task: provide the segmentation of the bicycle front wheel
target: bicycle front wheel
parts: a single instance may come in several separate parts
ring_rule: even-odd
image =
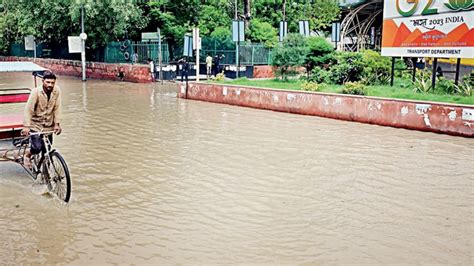
[[[57,152],[51,152],[50,155],[49,175],[49,182],[51,183],[51,187],[50,191],[54,193],[58,198],[66,202],[68,202],[70,198],[71,192],[71,181],[69,171],[65,161],[61,155]]]

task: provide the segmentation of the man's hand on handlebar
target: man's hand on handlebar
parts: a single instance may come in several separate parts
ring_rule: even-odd
[[[62,131],[62,130],[59,124],[56,124],[54,127],[54,132],[56,135],[60,135]]]
[[[29,136],[28,135],[30,132],[30,128],[26,127],[24,127],[21,132],[21,135],[25,136]]]

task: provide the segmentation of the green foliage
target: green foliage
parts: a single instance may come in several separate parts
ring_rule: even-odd
[[[468,82],[470,84],[468,85],[474,86],[474,69],[469,75],[465,75],[463,76],[463,80],[464,82]]]
[[[365,50],[360,53],[362,53],[362,57],[363,71],[362,76],[365,81],[367,85],[383,84],[387,84],[390,78],[391,65],[391,61],[389,57],[385,57],[381,56],[378,52],[370,50]]]
[[[330,0],[315,0],[312,6],[310,22],[314,25],[314,30],[321,30],[330,26],[332,22],[336,21],[340,16],[340,9],[336,1]]]
[[[455,89],[457,93],[461,95],[466,96],[472,97],[473,96],[474,78],[474,71],[470,71],[472,72],[468,75],[464,75],[462,80],[459,85],[457,85]]]
[[[343,84],[349,82],[360,81],[363,76],[363,72],[364,68],[363,58],[361,53],[349,52],[338,52],[335,57],[336,59],[336,63],[330,67],[330,78],[332,83],[337,84]]]
[[[212,33],[218,28],[226,27],[227,29],[231,24],[231,20],[229,16],[222,16],[222,8],[219,6],[215,6],[208,4],[201,6],[199,14],[199,20],[200,36],[208,36]]]
[[[328,86],[324,83],[317,83],[309,81],[306,81],[301,84],[301,89],[305,91],[310,91],[315,92],[323,90]]]
[[[319,67],[314,67],[311,71],[309,76],[308,79],[309,81],[319,83],[330,83],[331,81],[331,75],[329,71],[321,68]]]
[[[110,3],[106,1],[87,1],[84,6],[85,12],[85,30],[88,35],[87,45],[93,48],[103,47],[109,42],[125,37],[125,31],[132,38],[139,38],[141,29],[145,28],[148,22],[148,18],[143,15],[143,10],[138,6],[132,2],[127,1]],[[76,35],[80,32],[80,2],[75,2],[69,6],[69,15],[71,19],[73,28]]]
[[[426,93],[430,92],[432,88],[431,83],[431,74],[428,70],[424,70],[416,73],[415,81],[413,84],[413,91],[416,93]]]
[[[456,91],[456,86],[454,82],[454,81],[442,77],[440,77],[436,84],[436,90],[443,93],[450,94],[455,93]]]
[[[253,19],[250,23],[250,37],[253,42],[264,43],[266,48],[270,48],[275,47],[278,42],[277,31],[275,28],[273,28],[271,24],[267,22],[263,22],[258,19]]]
[[[309,53],[306,59],[306,63],[308,67],[308,71],[310,71],[314,68],[323,66],[324,64],[328,64],[333,58],[334,49],[332,45],[326,39],[322,37],[308,37],[307,41],[309,49]]]
[[[227,49],[234,49],[234,43],[232,40],[231,35],[232,37],[229,27],[218,27],[211,33],[211,37],[215,39],[220,45],[220,47],[223,47]]]
[[[306,41],[306,39],[299,34],[288,34],[287,38],[283,41],[282,45],[277,47],[273,52],[272,57],[272,65],[278,67],[279,72],[283,78],[283,79],[287,79],[288,72],[291,67],[298,67],[303,66],[305,60],[308,53],[308,47]]]
[[[59,0],[53,1],[31,0],[29,1],[11,1],[5,2],[5,6],[0,23],[0,32],[3,33],[1,38],[0,45],[2,50],[12,42],[23,42],[23,38],[28,35],[34,35],[37,42],[53,44],[67,43],[67,36],[79,35],[80,31],[81,2],[77,1]],[[87,46],[93,48],[103,46],[108,42],[123,37],[126,30],[132,35],[138,35],[139,30],[145,27],[148,21],[143,15],[142,9],[137,5],[127,1],[111,4],[106,1],[85,1],[84,9],[85,11],[85,30],[88,35]]]
[[[359,82],[346,82],[342,91],[343,94],[362,95],[368,95],[368,90],[367,86]]]
[[[405,62],[401,59],[396,59],[395,62],[395,71],[394,73],[395,77],[402,77],[403,73],[407,73],[404,71],[400,71],[407,69],[407,66]]]
[[[198,18],[198,6],[192,5],[183,0],[169,1],[171,0],[161,0],[159,1],[149,1],[145,7],[148,11],[147,14],[150,20],[149,26],[153,25],[153,29],[149,30],[155,31],[157,26],[160,28],[162,33],[166,38],[171,47],[174,44],[182,42],[184,34],[187,33],[196,18]]]
[[[12,12],[7,12],[6,10],[2,10],[2,12],[0,12],[0,54],[7,54],[9,47],[11,41],[12,43],[12,40],[16,39],[17,25],[15,17]]]
[[[79,1],[63,0],[46,1],[42,0],[2,1],[0,8],[0,52],[6,53],[10,44],[14,42],[22,42],[26,35],[34,35],[40,43],[56,45],[64,45],[67,40],[67,36],[78,35],[80,31],[80,9],[83,2],[85,11],[85,30],[88,35],[87,48],[96,48],[105,46],[107,42],[126,39],[139,40],[141,32],[154,32],[159,27],[165,40],[168,44],[172,53],[172,47],[183,43],[183,34],[190,32],[192,27],[199,26],[202,37],[217,36],[226,41],[231,37],[230,30],[230,23],[234,16],[234,0],[210,0],[202,1],[192,0],[115,1],[107,0],[100,1],[84,0]],[[338,19],[340,15],[340,11],[336,1],[330,0],[297,1],[275,0],[255,0],[253,1],[238,1],[238,18],[246,20],[246,34],[249,40],[253,42],[263,42],[266,47],[275,47],[277,43],[278,23],[283,17],[283,4],[286,3],[286,19],[289,23],[289,32],[298,32],[298,20],[305,19],[310,20],[310,31],[325,30],[331,22]],[[244,6],[250,6],[249,13],[243,14]],[[314,61],[325,61],[324,57],[320,59],[313,58]]]
[[[286,19],[288,22],[288,28],[289,32],[298,32],[298,20],[309,20],[311,32],[326,29],[334,21],[340,17],[340,9],[336,1],[332,0],[293,1],[281,0],[254,0],[252,3],[252,12],[253,17],[258,18],[262,21],[268,22],[277,30],[279,26],[279,22],[283,17],[283,3],[286,2]]]

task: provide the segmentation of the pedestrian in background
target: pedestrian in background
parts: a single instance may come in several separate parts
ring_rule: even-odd
[[[212,68],[212,62],[213,60],[209,53],[208,56],[206,58],[206,63],[207,75],[207,79],[209,79],[211,77],[212,73],[211,74]]]
[[[185,76],[186,82],[188,82],[188,79],[190,67],[188,60],[184,58],[182,61],[182,66],[181,77],[181,81],[182,83]]]
[[[132,64],[136,64],[138,61],[138,55],[135,51],[135,53],[133,53],[132,58]]]
[[[150,73],[152,81],[154,82],[155,80],[155,69],[153,60],[150,58],[148,58],[149,66]]]

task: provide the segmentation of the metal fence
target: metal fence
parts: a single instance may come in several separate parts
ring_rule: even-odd
[[[111,42],[107,44],[105,48],[96,50],[93,53],[87,52],[87,60],[99,62],[114,63],[147,63],[148,58],[158,62],[159,42],[136,42],[128,41],[126,42]],[[215,55],[224,56],[221,61],[221,64],[231,65],[236,63],[236,44],[230,40],[223,41],[210,38],[203,38],[202,48],[200,51],[200,62],[204,63],[207,55],[214,57]],[[243,44],[239,46],[239,60],[241,65],[267,65],[271,64],[272,54],[272,49],[266,48],[261,44]],[[75,59],[79,58],[79,54],[69,54],[67,50],[67,45],[51,48],[39,43],[37,46],[37,57],[42,58]],[[180,46],[173,47],[174,58],[170,58],[170,51],[167,43],[162,43],[162,60],[163,64],[168,64],[182,57],[184,47]],[[15,43],[10,46],[10,55],[22,57],[33,57],[33,51],[25,51],[24,44],[19,43]],[[195,61],[191,59],[191,62]]]
[[[112,42],[107,44],[105,51],[104,62],[111,63],[147,63],[148,59],[151,59],[157,62],[159,53],[159,42],[128,42]],[[163,43],[161,48],[162,52],[162,62],[165,64],[169,63],[170,59],[168,47],[167,43]]]

